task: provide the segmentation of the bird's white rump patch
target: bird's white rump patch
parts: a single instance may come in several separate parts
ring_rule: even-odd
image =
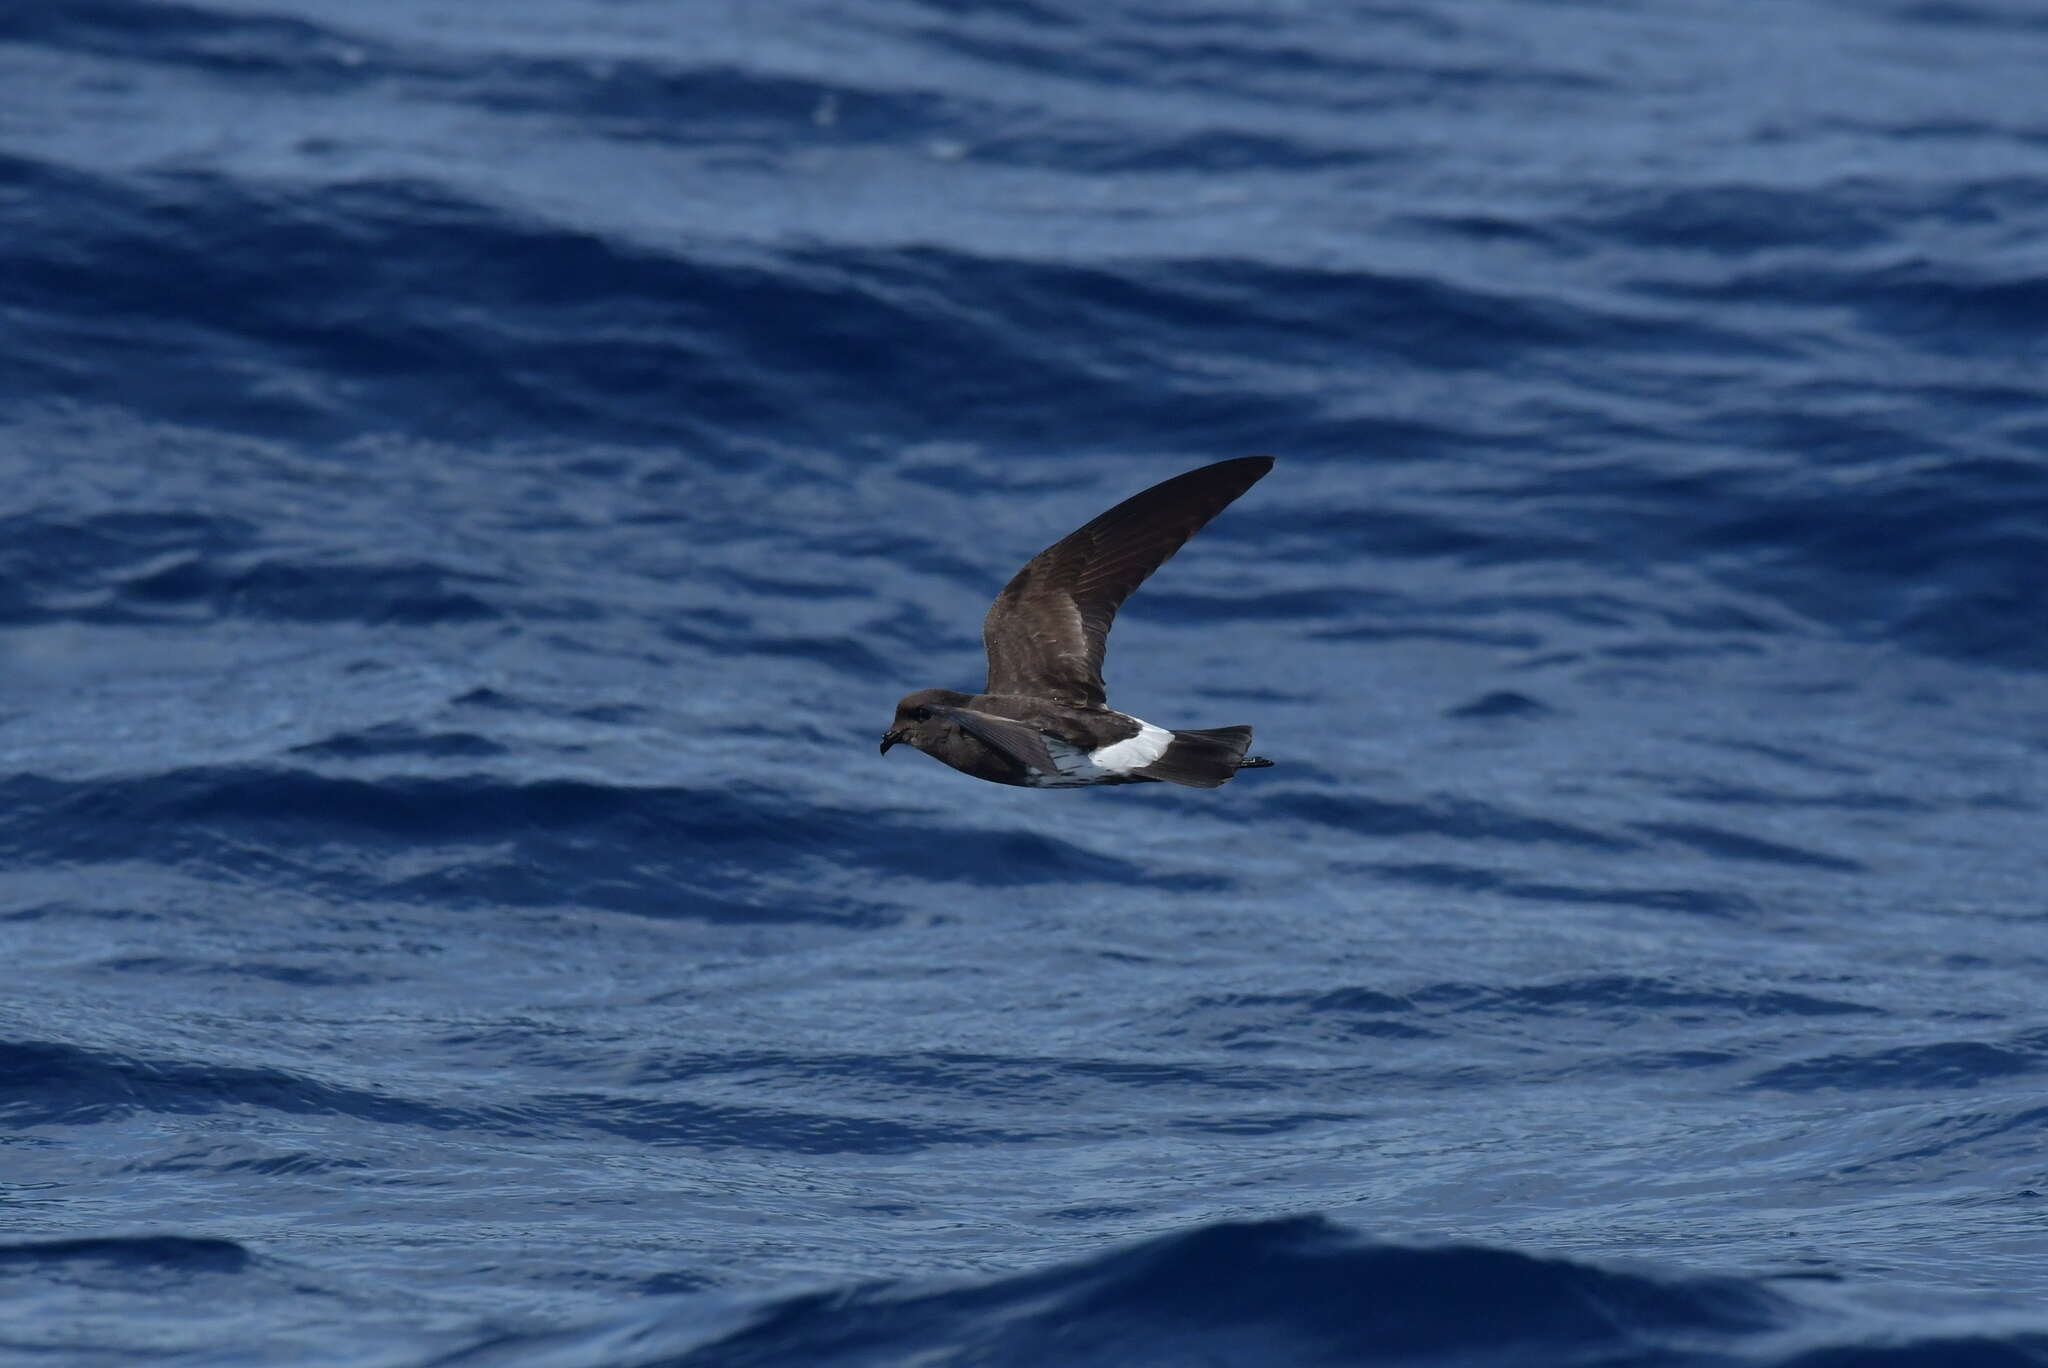
[[[1047,748],[1057,767],[1057,774],[1038,777],[1033,786],[1050,787],[1081,786],[1127,776],[1161,758],[1173,742],[1172,731],[1133,718],[1141,728],[1135,736],[1087,752],[1049,735],[1045,737]]]
[[[1172,731],[1133,718],[1139,723],[1140,729],[1137,735],[1098,749],[1088,755],[1088,760],[1096,767],[1112,773],[1125,774],[1150,764],[1162,757],[1173,741]]]

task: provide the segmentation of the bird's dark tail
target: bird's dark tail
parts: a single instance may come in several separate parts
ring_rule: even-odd
[[[1246,757],[1244,753],[1251,742],[1252,728],[1247,725],[1211,729],[1175,731],[1173,741],[1158,760],[1134,772],[1137,776],[1195,787],[1214,788],[1229,780],[1240,768],[1269,767],[1273,762],[1259,757]]]

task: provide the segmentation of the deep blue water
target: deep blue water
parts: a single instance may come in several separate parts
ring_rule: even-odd
[[[989,0],[197,0],[10,0],[0,16],[0,1363],[87,1365],[1402,1365],[1988,1368],[2048,1361],[2048,13],[2029,0]],[[1112,703],[1170,726],[1251,723],[1276,766],[1219,789],[1005,790],[875,744],[902,692],[978,685],[980,613],[1026,556],[1128,493],[1195,464],[1262,451],[1280,464],[1129,603],[1110,646]]]

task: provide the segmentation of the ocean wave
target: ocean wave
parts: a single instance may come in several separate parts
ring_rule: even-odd
[[[1591,1364],[1668,1368],[2018,1368],[2043,1363],[2048,1336],[2025,1330],[1960,1334],[1844,1334],[1835,1316],[1776,1279],[1673,1275],[1479,1245],[1414,1246],[1376,1242],[1317,1217],[1205,1225],[1036,1272],[952,1284],[854,1286],[741,1309],[728,1302],[581,1331],[534,1337],[499,1336],[431,1363],[690,1368],[901,1363],[1009,1365],[1281,1365],[1511,1363],[1536,1368]]]
[[[343,900],[374,898],[442,906],[582,906],[655,916],[751,921],[814,920],[843,925],[882,925],[901,915],[890,901],[841,894],[809,877],[825,866],[860,869],[874,879],[989,887],[1101,883],[1173,891],[1217,890],[1228,885],[1213,874],[1164,871],[1045,833],[980,830],[917,813],[859,810],[791,800],[785,792],[708,787],[630,788],[560,780],[523,783],[488,778],[338,777],[284,769],[238,768],[119,779],[62,781],[26,775],[0,779],[0,847],[22,861],[146,861],[224,876],[246,875],[258,849],[272,878]]]

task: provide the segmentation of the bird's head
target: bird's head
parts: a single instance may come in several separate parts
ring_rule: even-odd
[[[882,737],[880,751],[885,754],[895,743],[904,742],[929,753],[946,736],[957,730],[957,725],[943,717],[939,710],[961,707],[970,701],[970,695],[943,689],[926,689],[909,694],[898,703],[891,727]]]

